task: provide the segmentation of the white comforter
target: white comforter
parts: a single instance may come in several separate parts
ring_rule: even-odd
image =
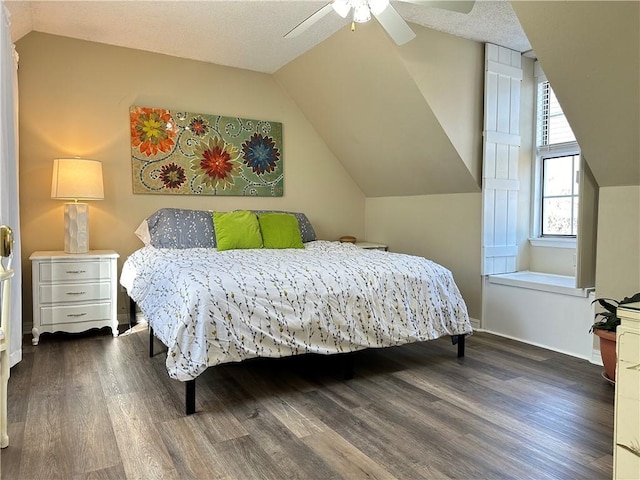
[[[121,282],[168,350],[166,365],[170,376],[183,381],[195,378],[209,366],[256,357],[279,357],[307,353],[333,354],[371,347],[383,347],[471,332],[467,309],[450,271],[431,261],[420,257],[358,248],[353,245],[334,242],[316,241],[305,244],[305,249],[269,250],[265,249],[218,251],[214,249],[160,249],[145,247],[133,253],[124,264]]]

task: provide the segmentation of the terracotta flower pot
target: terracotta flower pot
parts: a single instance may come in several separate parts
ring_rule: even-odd
[[[610,381],[615,382],[616,362],[616,333],[599,329],[594,329],[593,331],[600,339],[600,351],[606,375]]]

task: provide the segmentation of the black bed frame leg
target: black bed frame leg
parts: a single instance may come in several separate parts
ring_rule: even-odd
[[[343,376],[344,380],[348,380],[353,379],[354,375],[355,356],[353,352],[343,354],[343,368],[344,366]]]
[[[193,379],[185,382],[185,407],[186,415],[190,415],[196,412],[195,403],[196,381],[197,380]]]
[[[154,343],[153,345],[154,340],[154,336],[152,327],[149,324],[149,357],[153,357],[154,353]]]
[[[457,336],[457,343],[458,349],[457,358],[461,358],[465,356],[465,341],[466,335],[462,334]]]
[[[136,304],[134,300],[129,297],[129,320],[130,326],[133,326],[137,324],[136,317]]]

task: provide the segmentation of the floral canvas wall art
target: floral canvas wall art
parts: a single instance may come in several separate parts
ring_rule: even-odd
[[[282,123],[177,111],[166,109],[132,106],[130,110],[130,121],[133,185],[133,193],[204,195],[268,196],[283,196],[283,184]]]

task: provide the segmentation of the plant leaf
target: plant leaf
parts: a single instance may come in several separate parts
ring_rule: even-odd
[[[640,301],[640,292],[637,293],[631,297],[625,297],[621,302],[620,300],[620,304],[624,304],[636,302]]]
[[[601,307],[614,314],[616,314],[618,303],[618,301],[614,299],[608,298],[599,298],[595,300],[594,301],[594,302],[598,302]],[[611,302],[616,302],[614,303],[609,303]]]

